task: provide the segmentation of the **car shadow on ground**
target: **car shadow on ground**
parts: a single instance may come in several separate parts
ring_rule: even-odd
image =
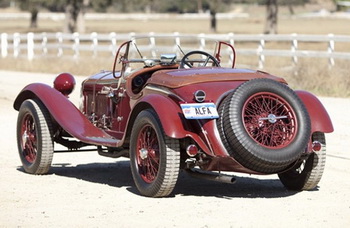
[[[195,195],[206,196],[214,196],[220,198],[224,198],[228,199],[235,198],[277,198],[286,197],[294,195],[298,193],[297,191],[290,191],[285,188],[279,180],[276,175],[271,175],[271,179],[259,179],[252,177],[244,177],[238,176],[234,178],[236,178],[236,182],[232,184],[228,183],[224,183],[202,179],[194,178],[190,176],[185,172],[182,172],[179,177],[177,184],[174,190],[173,194],[178,195],[191,196]]]
[[[223,183],[196,178],[192,177],[185,172],[181,170],[177,184],[171,196],[172,197],[180,195],[185,196],[202,196],[224,198],[228,199],[240,197],[241,198],[278,198],[291,196],[298,193],[297,191],[290,191],[286,190],[278,179],[260,179],[249,177],[236,177],[236,184],[231,184]],[[107,163],[96,163],[84,164],[73,166],[67,163],[54,163],[48,175],[53,174],[60,176],[72,178],[100,184],[105,184],[114,187],[126,187],[127,190],[135,194],[139,194],[133,182],[129,161],[117,161],[119,162]],[[276,176],[272,174],[271,178],[276,178]],[[22,168],[19,168],[20,171],[24,172]]]

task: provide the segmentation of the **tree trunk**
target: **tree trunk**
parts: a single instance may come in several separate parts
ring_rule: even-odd
[[[210,28],[211,32],[217,32],[217,20],[216,15],[217,17],[217,12],[219,9],[221,4],[221,0],[211,0],[210,2],[209,0],[210,14]]]
[[[35,7],[30,10],[31,14],[30,21],[30,28],[36,28],[38,27],[37,24],[38,13],[39,13],[38,9]]]
[[[288,2],[288,8],[290,15],[294,15],[295,14],[293,6],[294,5],[290,2]]]
[[[69,33],[77,32],[81,33],[85,33],[85,21],[84,16],[87,8],[89,4],[89,0],[69,0],[65,8],[65,19],[64,32]]]
[[[216,32],[217,30],[217,24],[216,15],[216,11],[212,9],[210,11],[210,28],[211,32]]]
[[[202,0],[197,0],[197,13],[203,13],[203,7]]]
[[[80,4],[80,9],[78,14],[77,23],[77,31],[80,33],[85,33],[86,31],[85,18],[85,14],[89,4],[89,0],[83,0],[82,4]]]
[[[264,33],[267,34],[277,34],[277,23],[278,7],[277,0],[267,0],[267,6],[266,17],[266,21]]]
[[[76,31],[76,27],[77,15],[78,14],[76,4],[75,5],[76,1],[74,0],[69,0],[65,8],[65,19],[64,32],[67,33],[72,33]]]

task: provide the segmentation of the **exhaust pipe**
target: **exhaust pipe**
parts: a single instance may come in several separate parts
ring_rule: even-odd
[[[218,173],[213,172],[203,171],[196,169],[186,169],[186,172],[191,176],[197,178],[204,179],[212,181],[217,181],[217,182],[233,184],[236,182],[236,178],[234,176]]]

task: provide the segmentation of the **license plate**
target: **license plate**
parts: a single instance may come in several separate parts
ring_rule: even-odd
[[[187,103],[185,104],[180,104],[182,109],[182,111],[186,119],[212,119],[219,118],[218,111],[217,113],[216,105],[213,103]]]

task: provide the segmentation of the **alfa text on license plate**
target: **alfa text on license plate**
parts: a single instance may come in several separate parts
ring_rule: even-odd
[[[186,119],[214,119],[219,117],[216,107],[217,106],[213,103],[184,103],[186,104],[181,104],[182,111]]]

